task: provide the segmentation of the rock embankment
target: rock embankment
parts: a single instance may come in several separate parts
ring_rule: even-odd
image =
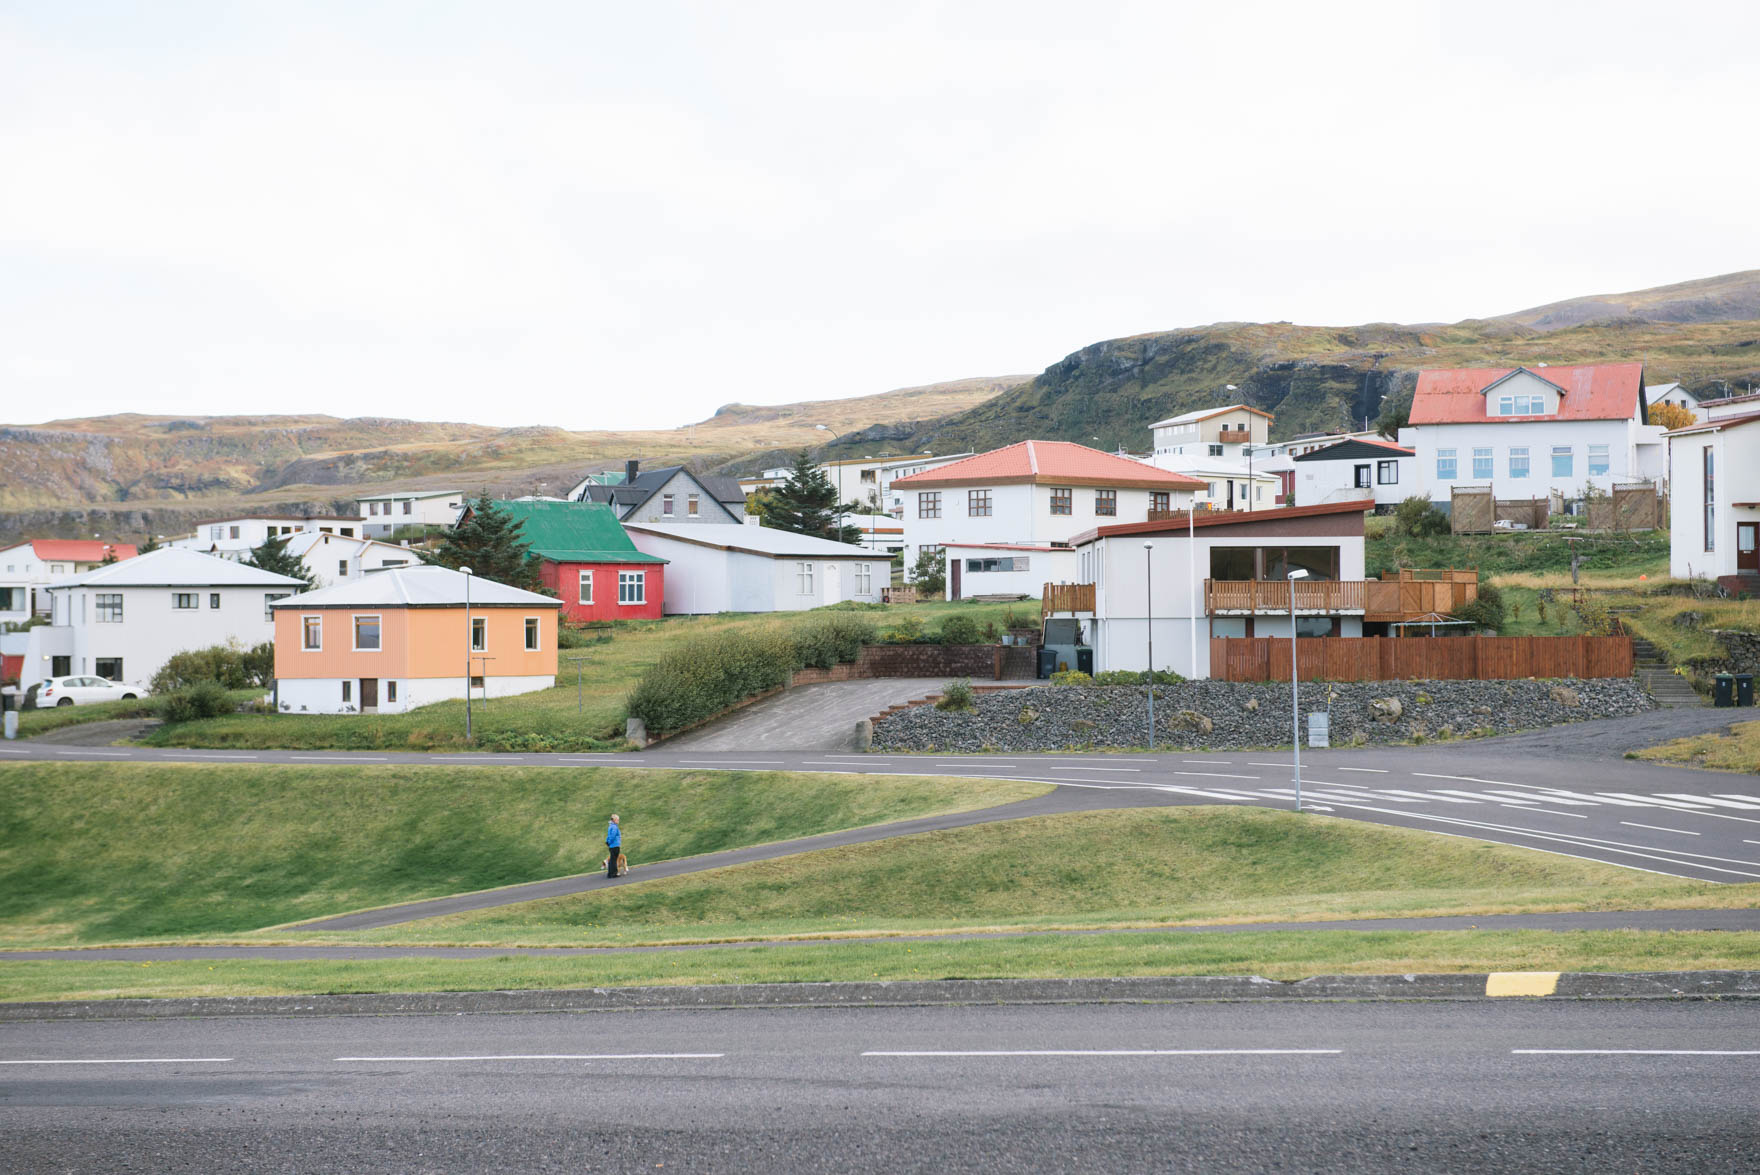
[[[1303,683],[1301,696],[1305,738],[1307,714],[1328,711],[1332,746],[1402,743],[1439,738],[1492,735],[1583,720],[1633,715],[1654,708],[1655,703],[1632,679],[1556,680],[1430,681]],[[888,716],[874,726],[873,749],[900,751],[1037,751],[1147,745],[1147,698],[1143,687],[1042,687],[978,695],[972,711],[941,711],[925,704]],[[1155,689],[1157,744],[1178,748],[1223,750],[1288,745],[1292,736],[1289,684],[1198,681]]]

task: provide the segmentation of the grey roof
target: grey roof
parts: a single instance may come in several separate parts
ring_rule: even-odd
[[[733,505],[738,504],[743,511],[746,495],[738,479],[733,477],[714,475],[693,475],[716,499],[724,504]]]
[[[300,594],[274,603],[270,607],[437,607],[464,606],[467,578],[471,606],[561,607],[558,599],[495,582],[444,567],[425,565],[376,571],[334,586]]]
[[[696,475],[681,464],[641,470],[633,481],[609,486],[588,482],[577,500],[605,503],[615,506],[622,515],[637,509],[677,475],[681,473],[695,481],[711,497],[725,506],[737,502],[742,510],[746,495],[736,479]]]
[[[301,580],[186,548],[166,547],[55,582],[52,587],[262,587],[305,586]]]
[[[761,526],[731,523],[632,523],[625,523],[625,528],[637,540],[646,535],[698,545],[775,557],[846,557],[884,560],[886,556],[863,547]]]

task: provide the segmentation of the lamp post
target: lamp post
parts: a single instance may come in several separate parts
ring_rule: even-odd
[[[1197,612],[1199,605],[1197,589],[1195,535],[1195,505],[1189,497],[1187,506],[1188,522],[1188,583],[1190,595],[1189,618],[1191,653],[1191,679],[1195,681],[1198,677],[1198,651]]]
[[[1149,747],[1152,752],[1155,745],[1155,727],[1153,701],[1154,672],[1153,649],[1152,542],[1146,541],[1142,544],[1145,552],[1146,576],[1146,602],[1145,609],[1148,628],[1147,643],[1148,662],[1147,675],[1147,692]]]
[[[1295,806],[1297,811],[1301,811],[1301,783],[1300,758],[1301,728],[1299,710],[1299,674],[1295,600],[1295,583],[1308,576],[1308,571],[1299,568],[1288,572],[1287,576],[1290,601],[1292,664],[1292,704]]]
[[[470,610],[470,580],[473,570],[467,566],[458,568],[465,577],[465,592],[466,652],[464,681],[466,701],[466,735],[467,743],[472,741],[471,696],[471,678],[472,624]]]
[[[838,524],[838,541],[842,541],[842,533],[844,526],[844,502],[841,487],[841,463],[838,463],[837,468]],[[831,444],[835,444],[842,439],[842,434],[837,433],[824,424],[817,424],[813,427],[819,431],[825,431],[831,434],[832,438]]]

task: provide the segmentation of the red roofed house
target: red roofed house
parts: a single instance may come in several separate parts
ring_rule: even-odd
[[[938,551],[950,545],[1007,544],[1025,550],[960,558],[947,565],[947,598],[1019,592],[1021,583],[1035,581],[1027,595],[1052,578],[1033,567],[1033,551],[1067,549],[1074,535],[1111,522],[1143,522],[1154,512],[1184,509],[1207,486],[1200,480],[1070,442],[1024,441],[891,482],[892,488],[904,501],[905,563],[910,569],[923,549]]]
[[[47,615],[50,610],[50,597],[45,588],[55,581],[95,569],[112,556],[118,561],[134,557],[138,553],[135,545],[110,543],[97,540],[46,540],[29,540],[0,550],[0,622],[22,623],[34,615]]]
[[[1420,373],[1409,418],[1418,477],[1430,499],[1447,507],[1454,486],[1491,487],[1498,499],[1539,498],[1556,491],[1567,500],[1580,499],[1591,484],[1606,492],[1613,484],[1665,479],[1665,450],[1661,429],[1647,424],[1642,363],[1435,370]]]

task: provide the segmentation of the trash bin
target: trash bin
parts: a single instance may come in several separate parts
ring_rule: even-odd
[[[1041,646],[1038,652],[1038,678],[1047,679],[1057,670],[1058,654],[1056,649]]]
[[[1750,673],[1735,674],[1735,704],[1739,707],[1750,707],[1754,705],[1754,675]]]
[[[1092,648],[1076,648],[1076,667],[1078,671],[1091,675],[1094,667],[1094,657]]]
[[[1719,707],[1733,707],[1735,678],[1732,674],[1720,673],[1715,676],[1714,683],[1714,706]]]

